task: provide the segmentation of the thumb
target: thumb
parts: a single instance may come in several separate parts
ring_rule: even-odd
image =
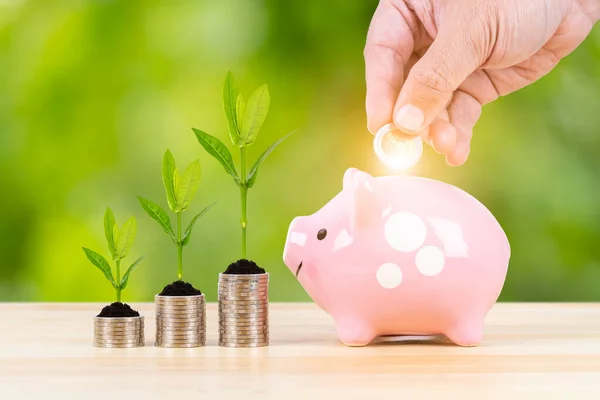
[[[482,64],[482,57],[477,49],[481,48],[478,43],[473,42],[476,35],[467,33],[464,28],[453,26],[440,31],[438,35],[430,47],[420,60],[413,66],[400,92],[394,108],[394,124],[404,133],[416,135],[426,132],[426,128],[434,121],[440,112],[444,110],[451,100],[453,93],[471,73]]]

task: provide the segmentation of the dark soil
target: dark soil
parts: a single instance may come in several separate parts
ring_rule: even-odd
[[[100,313],[96,317],[114,318],[133,317],[138,317],[140,316],[139,312],[132,309],[128,304],[119,302],[116,302],[104,307]]]
[[[241,259],[229,265],[224,273],[225,274],[235,274],[239,275],[246,274],[262,274],[266,272],[263,268],[259,267],[255,262],[245,259]]]
[[[202,295],[201,291],[193,287],[190,283],[184,282],[179,280],[172,283],[164,287],[160,295],[163,296],[193,296]]]

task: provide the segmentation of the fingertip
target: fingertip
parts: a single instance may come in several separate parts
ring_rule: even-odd
[[[371,134],[375,135],[380,128],[386,123],[385,113],[382,112],[385,106],[380,99],[376,96],[372,94],[368,90],[365,100],[365,108],[366,116],[367,128]]]
[[[459,143],[456,148],[453,152],[446,155],[446,163],[450,166],[461,166],[465,164],[470,154],[470,143]]]
[[[367,119],[367,128],[368,130],[372,135],[376,135],[379,130],[386,124],[384,123],[378,122],[374,122],[377,120],[371,119]]]
[[[365,107],[367,123],[367,128],[371,134],[375,135],[383,126],[391,122],[392,122],[392,110],[395,93],[390,91],[390,87],[377,81],[371,83],[367,90],[365,101]]]
[[[366,119],[366,128],[371,134],[375,135],[377,131],[382,125],[378,122],[380,119],[377,114],[377,111],[373,110],[376,108],[370,105],[368,98],[365,103]]]
[[[433,122],[431,129],[431,143],[435,151],[441,154],[450,154],[455,150],[457,138],[457,130],[451,123],[439,118]]]
[[[421,109],[411,104],[405,104],[394,112],[394,123],[398,129],[407,134],[418,135],[423,130],[425,121],[425,114]]]
[[[453,99],[448,109],[450,121],[457,129],[457,145],[455,151],[448,155],[447,160],[448,164],[454,166],[460,166],[465,164],[470,154],[470,145],[473,134],[473,129],[481,113],[481,104],[475,98],[459,90],[456,91]]]

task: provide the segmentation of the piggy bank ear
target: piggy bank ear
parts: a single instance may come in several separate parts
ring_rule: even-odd
[[[355,168],[350,168],[346,170],[346,171],[343,178],[343,189],[345,190],[349,190],[349,191],[353,190],[355,186],[354,181],[354,177],[356,173],[360,173],[361,171]]]
[[[352,230],[367,230],[376,226],[379,221],[378,218],[381,216],[379,199],[376,190],[376,183],[374,178],[367,173],[354,169],[349,169],[344,176],[344,190],[349,192],[350,200],[350,226]]]

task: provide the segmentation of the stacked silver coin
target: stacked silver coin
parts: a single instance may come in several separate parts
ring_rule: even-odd
[[[104,348],[127,348],[140,347],[144,346],[144,316],[137,317],[125,317],[121,318],[105,317],[95,317],[94,322],[94,346]]]
[[[206,341],[206,308],[205,297],[204,294],[195,296],[165,296],[155,295],[156,309],[156,336],[155,345],[160,347],[179,348],[201,347],[205,345]]]
[[[258,274],[241,275],[233,274],[220,274],[218,288],[219,339],[219,345],[225,347],[260,347],[269,345],[269,322],[268,299],[268,287],[269,277],[268,273]]]

